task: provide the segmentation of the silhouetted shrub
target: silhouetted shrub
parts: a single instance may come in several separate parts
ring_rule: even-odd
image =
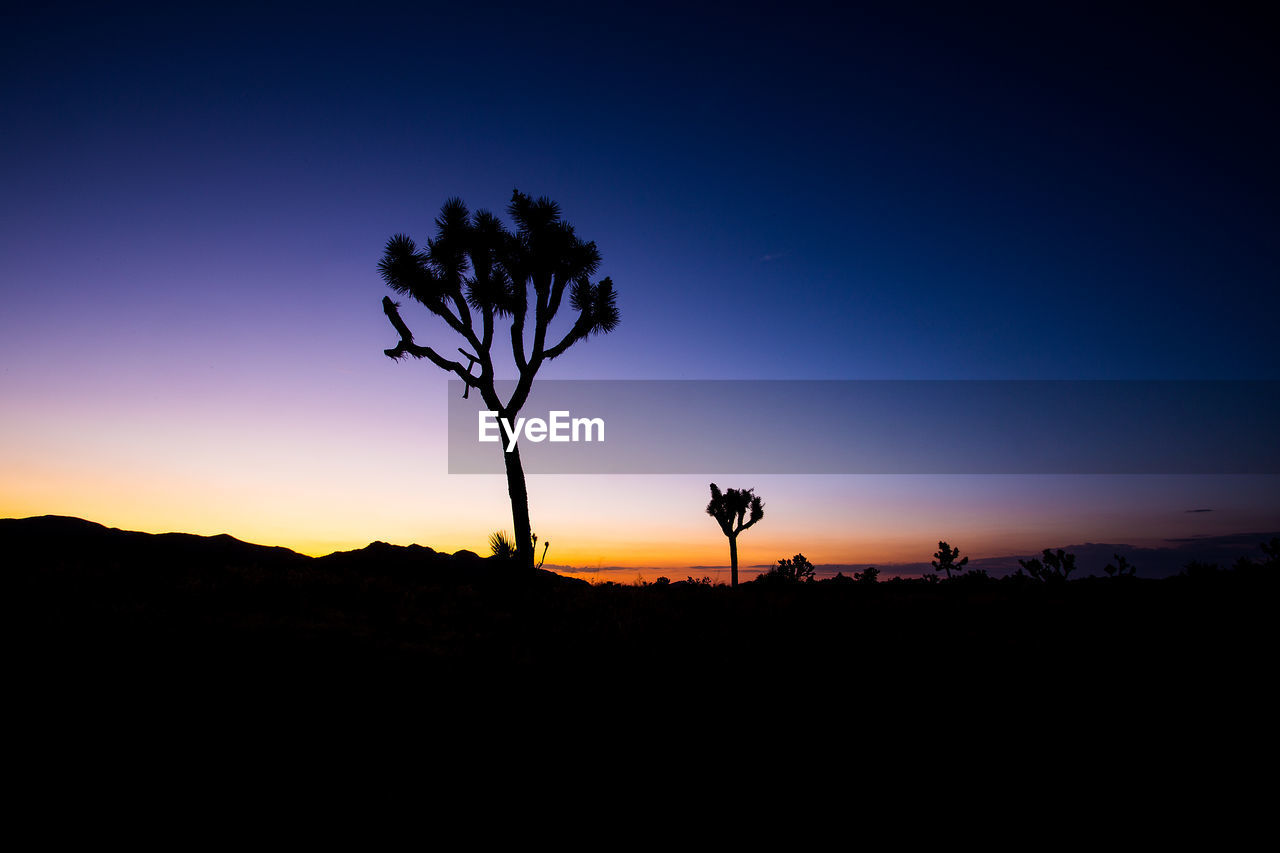
[[[878,582],[879,569],[873,566],[871,566],[861,572],[855,572],[854,577],[855,581],[860,583],[869,584]]]
[[[1113,554],[1115,560],[1115,564],[1109,563],[1103,568],[1107,575],[1114,578],[1131,577],[1135,576],[1135,567],[1129,563],[1125,557],[1118,554]]]
[[[1265,557],[1262,565],[1274,569],[1280,570],[1280,537],[1274,537],[1268,542],[1261,543],[1260,547]]]
[[[791,559],[780,559],[777,566],[771,568],[768,572],[757,579],[768,582],[807,582],[813,580],[814,568],[811,562],[801,554],[797,554]]]
[[[1192,561],[1185,564],[1181,574],[1187,578],[1196,579],[1203,579],[1215,576],[1221,571],[1217,563],[1208,563],[1200,561]]]
[[[985,569],[974,569],[965,572],[943,582],[955,585],[972,586],[976,586],[988,583],[992,580]]]
[[[1062,582],[1066,581],[1070,573],[1075,570],[1075,555],[1059,549],[1055,552],[1050,549],[1043,549],[1043,559],[1035,558],[1028,560],[1019,560],[1020,564],[1031,578],[1043,582]]]
[[[1274,580],[1277,574],[1280,574],[1280,538],[1273,538],[1267,542],[1260,543],[1260,548],[1263,554],[1263,560],[1259,562],[1248,556],[1239,557],[1233,567],[1234,572],[1258,577],[1271,576]]]

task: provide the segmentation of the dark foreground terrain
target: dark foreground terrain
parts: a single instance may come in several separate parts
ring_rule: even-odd
[[[0,520],[0,550],[7,568],[6,622],[15,629],[9,683],[21,695],[100,705],[196,693],[251,704],[286,696],[347,703],[411,700],[436,709],[491,701],[512,712],[555,700],[592,720],[639,708],[745,716],[764,725],[873,725],[890,706],[910,707],[943,721],[978,707],[1065,727],[1080,712],[1128,726],[1122,715],[1211,702],[1218,708],[1248,705],[1266,694],[1274,669],[1277,566],[1262,564],[1160,580],[1092,578],[1060,583],[1029,581],[747,584],[737,589],[701,585],[595,586],[547,572],[529,572],[467,552],[450,555],[377,542],[362,550],[312,558],[227,537],[134,534],[67,517]]]

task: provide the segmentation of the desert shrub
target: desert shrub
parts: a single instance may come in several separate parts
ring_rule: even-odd
[[[1075,555],[1058,548],[1056,552],[1046,548],[1043,552],[1043,558],[1033,558],[1029,560],[1018,560],[1021,566],[1031,578],[1043,582],[1062,582],[1066,581],[1070,573],[1075,570]]]
[[[768,573],[760,576],[759,580],[767,582],[778,582],[787,583],[812,581],[814,574],[814,565],[802,554],[797,554],[789,559],[780,559],[777,566],[772,567]]]

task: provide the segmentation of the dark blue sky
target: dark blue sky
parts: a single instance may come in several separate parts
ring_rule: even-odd
[[[30,300],[32,272],[80,250],[109,261],[132,251],[162,267],[185,258],[195,270],[233,261],[278,270],[280,290],[255,299],[328,299],[315,269],[340,265],[352,270],[351,290],[376,287],[371,264],[392,230],[422,235],[447,194],[500,210],[514,186],[558,199],[582,233],[598,242],[622,296],[624,326],[601,359],[625,359],[643,375],[872,377],[876,376],[1274,378],[1277,365],[1269,334],[1277,306],[1277,194],[1274,29],[1231,12],[1114,13],[1100,6],[869,4],[838,12],[796,4],[617,5],[548,4],[456,9],[257,5],[125,12],[67,5],[10,20],[4,45],[5,297]],[[94,293],[104,286],[88,268],[58,286]]]
[[[148,452],[172,435],[195,457],[262,445],[267,411],[285,435],[321,428],[334,447],[356,445],[397,418],[443,430],[443,375],[425,365],[389,365],[380,352],[395,342],[381,310],[376,264],[388,236],[403,231],[422,239],[446,197],[502,211],[514,187],[558,200],[583,237],[596,240],[618,289],[622,323],[614,334],[579,345],[541,374],[561,378],[1046,378],[1275,379],[1280,220],[1275,25],[1241,6],[1115,11],[1112,4],[853,4],[842,10],[795,2],[772,4],[419,4],[143,6],[57,3],[7,14],[0,29],[0,386],[9,418],[5,439],[38,460],[83,451],[82,470],[134,440],[139,455],[111,459],[169,476]],[[59,426],[80,417],[110,426],[52,443]],[[223,422],[235,440],[183,432]],[[425,341],[439,331],[415,313],[405,317]],[[55,482],[38,464],[30,482]]]

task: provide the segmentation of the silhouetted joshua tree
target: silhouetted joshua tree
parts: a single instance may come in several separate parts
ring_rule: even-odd
[[[956,563],[956,559],[959,555],[958,547],[952,549],[946,541],[938,541],[939,551],[933,555],[935,559],[930,563],[935,573],[945,572],[949,580],[954,572],[958,574],[963,571],[969,560],[967,556]]]
[[[1118,554],[1113,554],[1115,560],[1115,564],[1108,563],[1103,569],[1109,577],[1131,577],[1135,576],[1135,567],[1129,563],[1125,557]]]
[[[761,498],[754,495],[754,489],[739,490],[730,488],[722,494],[713,482],[710,486],[711,499],[706,508],[706,512],[716,520],[729,540],[731,564],[731,585],[735,588],[738,584],[738,569],[737,536],[763,518],[763,504]],[[749,520],[745,520],[749,511]]]
[[[436,236],[420,249],[410,237],[398,234],[389,240],[378,269],[386,283],[397,293],[411,297],[443,320],[471,349],[458,348],[468,365],[445,357],[435,347],[418,345],[391,297],[383,297],[383,310],[400,337],[399,344],[384,353],[395,360],[407,356],[426,359],[479,391],[486,406],[512,424],[527,399],[538,368],[588,336],[612,331],[620,321],[611,279],[591,280],[602,260],[595,243],[582,241],[562,218],[558,204],[544,197],[536,200],[516,190],[507,209],[517,228],[511,233],[494,214],[482,210],[471,214],[459,198],[447,200],[436,220]],[[513,516],[517,556],[523,566],[535,566],[527,493],[518,445],[508,451],[501,441]],[[512,354],[519,377],[509,400],[501,401],[494,389],[494,344],[508,334],[498,326],[508,323]],[[577,318],[559,341],[548,340],[548,329],[566,297]],[[470,371],[478,363],[479,375]]]
[[[1075,570],[1075,555],[1060,549],[1055,552],[1050,549],[1043,549],[1043,561],[1037,557],[1029,560],[1019,560],[1020,564],[1032,578],[1044,582],[1061,582],[1066,581],[1069,574]]]

